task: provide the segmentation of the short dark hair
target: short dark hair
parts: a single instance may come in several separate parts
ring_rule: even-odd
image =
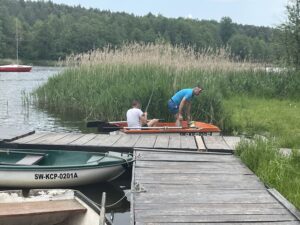
[[[140,105],[140,101],[135,99],[132,101],[132,106],[134,107]]]

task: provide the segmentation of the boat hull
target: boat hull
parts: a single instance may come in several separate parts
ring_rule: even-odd
[[[0,72],[30,72],[32,68],[31,66],[21,65],[6,65],[4,66],[0,66]]]
[[[105,182],[110,181],[118,177],[125,172],[126,169],[124,165],[116,165],[116,166],[93,168],[78,169],[66,170],[50,170],[52,169],[44,170],[36,170],[38,169],[22,171],[18,170],[0,170],[0,186],[5,187],[33,188],[58,187],[67,187],[90,184],[97,182]]]
[[[123,127],[122,132],[126,133],[127,134],[151,134],[170,133],[191,134],[191,135],[196,134],[219,134],[221,130],[216,126],[211,124],[196,121],[195,123],[194,121],[194,127],[190,127],[188,126],[186,121],[183,121],[182,126],[181,128],[177,128],[175,123],[171,122],[159,123],[157,125],[158,129],[154,127],[152,130],[151,128],[145,129],[126,129],[127,123],[120,123],[115,125],[122,127]]]

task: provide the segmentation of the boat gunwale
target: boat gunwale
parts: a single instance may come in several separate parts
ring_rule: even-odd
[[[101,152],[89,152],[57,150],[41,150],[36,153],[34,148],[31,153],[30,149],[23,149],[26,151],[22,152],[22,149],[16,149],[17,153],[10,149],[2,152],[3,153],[7,152],[9,153],[22,154],[26,155],[27,154],[33,154],[40,155],[44,154],[46,155],[50,153],[59,152],[63,151],[69,154],[76,153],[84,153],[92,155],[96,155],[105,156],[102,158],[108,157],[113,159],[117,159],[119,161],[110,161],[104,162],[98,161],[88,163],[88,162],[83,163],[79,164],[59,165],[40,165],[36,164],[30,165],[23,165],[21,164],[17,165],[13,163],[11,164],[0,164],[0,170],[4,170],[17,171],[21,169],[26,171],[37,170],[41,171],[48,170],[54,171],[63,169],[66,170],[87,169],[92,169],[105,168],[119,166],[132,163],[134,160],[133,156],[127,152],[126,156],[122,157],[120,152],[120,156],[110,155],[109,152],[105,153]]]

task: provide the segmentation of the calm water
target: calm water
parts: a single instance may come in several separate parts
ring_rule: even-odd
[[[68,118],[64,115],[63,119],[58,116],[36,108],[33,104],[24,104],[23,102],[24,96],[30,93],[39,86],[47,81],[47,79],[63,70],[62,68],[48,67],[33,67],[32,71],[28,73],[0,73],[0,126],[21,128],[28,129],[32,129],[38,131],[65,132],[82,133],[85,122],[73,116]],[[130,189],[130,170],[112,183],[82,186],[74,188],[79,190],[99,204],[101,201],[102,192],[107,192],[107,204],[110,205],[122,198]],[[126,198],[115,206],[106,210],[110,212],[114,211],[114,225],[125,225],[129,224],[130,218],[129,212],[130,204]],[[130,194],[128,194],[128,199],[130,199]]]

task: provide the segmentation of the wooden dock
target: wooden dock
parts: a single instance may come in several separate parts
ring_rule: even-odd
[[[275,190],[266,188],[262,182],[236,157],[233,154],[162,151],[163,150],[136,149],[137,160],[134,164],[133,173],[132,188],[133,192],[131,202],[131,225],[138,225],[205,224],[214,224],[223,225],[227,224],[268,225],[294,225],[299,224],[300,215],[298,211],[289,203]]]
[[[181,225],[186,224],[243,225],[300,225],[300,212],[274,189],[269,189],[236,157],[232,153],[240,141],[240,137],[205,136],[155,135],[116,135],[60,133],[34,133],[30,131],[24,131],[0,129],[0,147],[30,148],[67,149],[105,151],[109,150],[126,151],[132,151],[136,157],[132,170],[131,219],[131,225],[167,225],[176,224]]]
[[[53,148],[58,149],[93,150],[102,151],[107,151],[108,148],[117,151],[133,152],[133,148],[166,149],[193,151],[226,152],[231,152],[235,150],[235,146],[240,142],[240,137],[208,136],[186,136],[170,134],[171,135],[131,135],[121,134],[117,135],[97,134],[51,133],[45,132],[31,134],[30,132],[27,136],[21,136],[19,139],[14,137],[11,139],[6,138],[6,144],[18,148],[45,148],[49,149]],[[0,138],[1,140],[1,133]]]

